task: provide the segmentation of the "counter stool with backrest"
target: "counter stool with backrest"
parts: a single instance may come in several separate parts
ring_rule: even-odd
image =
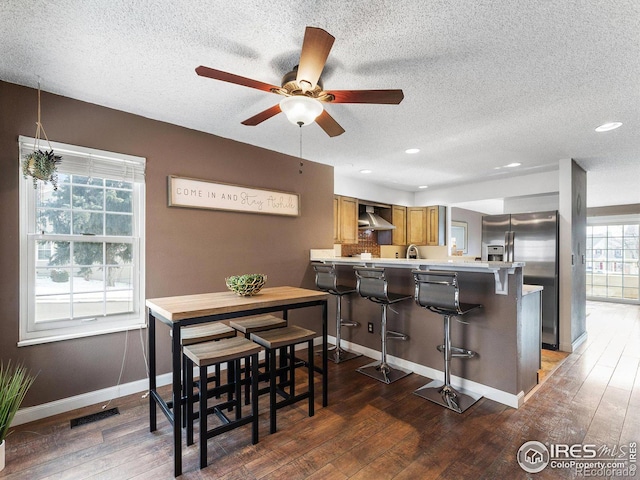
[[[270,433],[276,433],[276,410],[304,399],[308,399],[308,414],[311,418],[314,414],[314,360],[313,341],[317,334],[313,331],[297,326],[288,326],[286,327],[253,333],[250,338],[265,349],[269,358],[269,370],[270,415]],[[308,373],[308,387],[305,393],[296,393],[295,369],[306,365]],[[295,346],[306,342],[308,351],[308,362],[297,362],[294,354]],[[287,362],[280,367],[276,367],[276,352],[280,348],[280,357]],[[283,370],[287,370],[287,378],[285,382],[276,383],[276,379]],[[277,395],[285,399],[277,402]],[[289,353],[284,354],[283,349],[289,349]]]
[[[412,298],[413,296],[388,292],[388,285],[384,268],[376,267],[354,266],[357,280],[356,289],[361,296],[381,305],[382,312],[381,319],[381,360],[358,368],[357,371],[387,384],[391,383],[411,373],[409,370],[387,363],[387,339],[409,340],[407,335],[393,331],[387,331],[387,310],[389,305]]]
[[[477,401],[482,396],[461,388],[455,389],[451,386],[450,377],[450,364],[452,358],[471,358],[477,353],[467,349],[451,346],[451,327],[450,323],[451,319],[468,313],[483,306],[479,304],[468,304],[459,302],[459,288],[457,278],[457,272],[448,272],[413,270],[415,285],[415,300],[417,304],[444,317],[444,343],[436,348],[443,353],[444,361],[444,382],[435,380],[416,390],[415,394],[459,413],[463,412]]]
[[[341,327],[355,327],[359,325],[358,322],[353,321],[347,322],[342,319],[341,312],[342,296],[357,292],[355,288],[341,285],[338,284],[336,269],[334,265],[321,263],[313,263],[313,267],[316,273],[315,281],[318,288],[336,297],[336,343],[335,347],[328,349],[329,358],[335,363],[339,363],[345,361],[361,356],[361,354],[349,351],[341,347]]]
[[[240,333],[244,335],[245,338],[250,339],[252,333],[264,331],[279,328],[286,327],[288,324],[287,320],[271,315],[260,315],[256,316],[230,320],[229,325]],[[259,364],[259,368],[263,368],[265,372],[259,372],[259,381],[268,380],[269,352],[265,351],[265,360],[264,364]],[[248,405],[250,381],[250,372],[247,365],[245,368],[245,400]],[[259,394],[268,392],[268,388],[259,391]]]
[[[257,369],[258,357],[261,347],[257,344],[241,336],[190,345],[183,347],[184,358],[187,364],[186,375],[187,403],[187,445],[193,444],[193,425],[194,417],[193,404],[197,400],[198,404],[200,463],[200,468],[205,468],[207,464],[207,440],[213,437],[248,423],[252,423],[252,443],[256,444],[258,440],[258,395],[257,388],[258,374]],[[209,389],[213,396],[219,396],[224,393],[229,394],[229,399],[209,408],[207,391],[199,387],[197,397],[194,393],[193,366],[198,367],[200,379],[207,378],[207,367],[227,362],[228,374],[228,383]],[[241,371],[240,362],[241,358],[251,365],[251,412],[242,416],[241,383]],[[222,423],[214,428],[209,429],[207,420],[210,413],[214,413]],[[224,410],[235,411],[235,418],[231,419],[225,414]],[[200,385],[207,385],[202,379]]]

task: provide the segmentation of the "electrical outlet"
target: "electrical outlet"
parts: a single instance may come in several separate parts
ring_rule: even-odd
[[[374,333],[373,323],[372,322],[368,322],[368,332],[370,333]]]

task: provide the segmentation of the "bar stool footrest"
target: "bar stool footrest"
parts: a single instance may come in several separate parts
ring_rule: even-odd
[[[458,413],[462,413],[483,397],[476,393],[460,387],[455,389],[449,385],[446,388],[441,381],[434,380],[413,392],[414,394]]]
[[[474,351],[458,347],[451,347],[451,354],[452,358],[471,358],[478,354]],[[444,353],[444,345],[438,345],[437,348],[438,352]]]
[[[409,336],[403,333],[394,331],[387,331],[387,339],[394,340],[400,340],[405,341],[409,339]]]
[[[411,371],[394,365],[387,364],[383,367],[380,361],[376,361],[356,369],[356,371],[375,379],[383,383],[390,384],[412,373]]]
[[[346,321],[341,319],[340,322],[340,326],[343,327],[356,327],[360,326],[360,323],[356,321]]]

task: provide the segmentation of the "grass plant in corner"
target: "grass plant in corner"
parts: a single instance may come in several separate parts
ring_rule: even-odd
[[[0,362],[0,444],[3,442],[9,433],[9,428],[28,390],[32,385],[35,379],[24,365],[20,365],[12,366],[10,359],[7,364]]]

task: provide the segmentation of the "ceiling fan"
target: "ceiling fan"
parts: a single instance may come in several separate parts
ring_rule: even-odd
[[[255,126],[283,111],[292,122],[301,126],[311,123],[315,120],[322,129],[331,137],[341,135],[345,131],[322,106],[320,102],[329,103],[394,104],[399,104],[404,97],[402,90],[398,89],[388,90],[324,90],[320,77],[335,39],[332,35],[322,29],[314,27],[306,27],[299,63],[294,69],[283,76],[281,87],[203,66],[196,67],[196,71],[198,75],[285,96],[281,102],[241,122],[243,125]]]

